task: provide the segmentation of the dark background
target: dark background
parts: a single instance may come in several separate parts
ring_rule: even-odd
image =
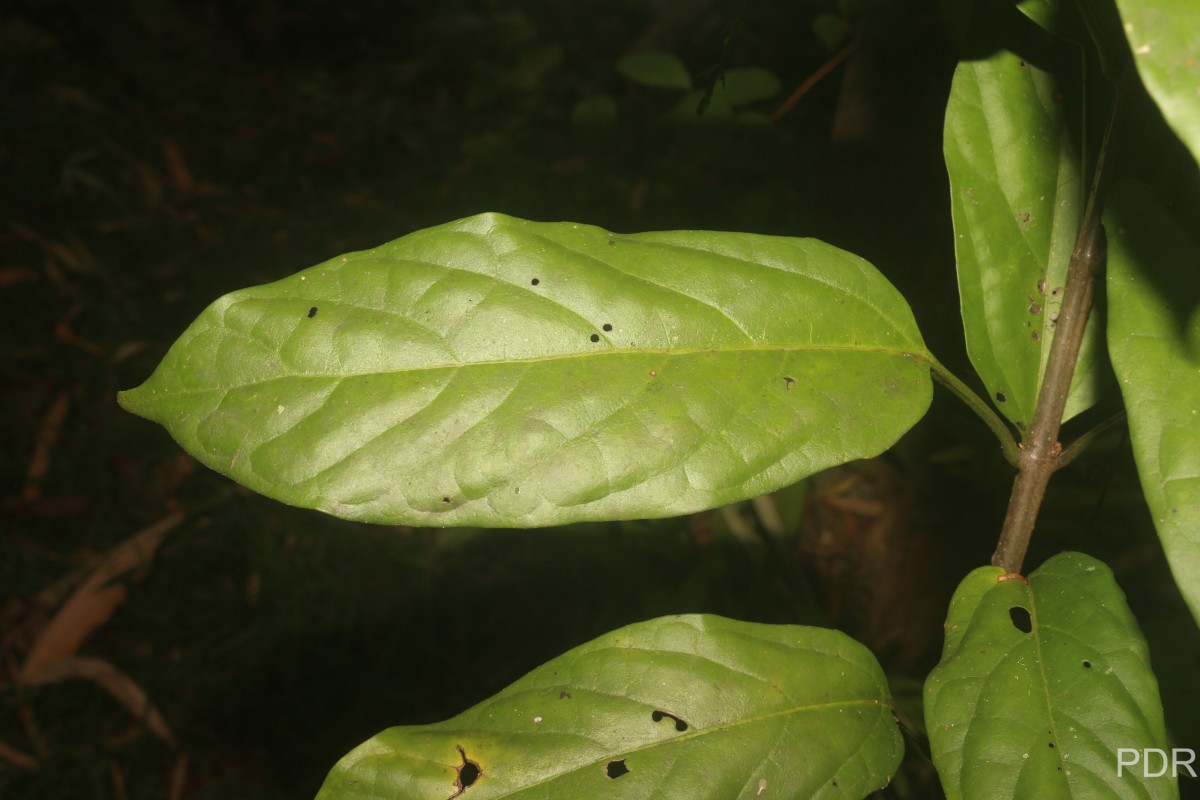
[[[663,614],[705,611],[754,621],[835,624],[871,644],[888,670],[910,734],[910,754],[890,796],[938,797],[920,733],[919,682],[936,660],[947,599],[958,579],[991,555],[1012,476],[985,428],[939,390],[930,415],[887,457],[841,469],[776,497],[787,535],[764,543],[735,533],[757,527],[748,507],[683,519],[525,531],[419,530],[347,524],[260,498],[197,466],[158,428],[119,410],[114,395],[143,381],[184,326],[218,295],[482,210],[624,230],[709,228],[819,237],[871,259],[910,299],[932,350],[970,380],[961,339],[940,128],[955,57],[936,4],[663,0],[360,2],[257,0],[23,2],[0,11],[0,385],[4,523],[0,535],[0,743],[27,759],[0,756],[0,792],[6,798],[310,798],[338,757],[385,726],[439,721],[494,693],[532,667],[611,628]],[[1190,707],[1200,648],[1173,592],[1130,466],[1124,434],[1115,432],[1055,482],[1029,564],[1068,546],[1108,559],[1151,635],[1172,645],[1154,653],[1174,710]],[[151,563],[124,579],[129,597],[78,651],[116,665],[161,711],[176,741],[153,735],[94,682],[78,680],[19,689],[15,672],[54,609],[37,597],[137,531],[177,510],[186,514]],[[764,67],[782,79],[782,92],[721,121],[675,110],[682,93],[635,86],[614,68],[620,55],[648,47],[679,55],[702,88],[727,67]],[[824,45],[813,22],[848,5],[862,46],[776,122],[768,116],[843,44]],[[579,118],[576,103],[600,93],[612,97],[618,114],[610,123]],[[1189,741],[1189,714],[1180,713],[1176,734]]]

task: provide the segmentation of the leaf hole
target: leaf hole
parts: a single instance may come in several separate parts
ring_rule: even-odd
[[[310,319],[316,316],[318,312],[318,309],[315,305],[308,310],[307,315]]]
[[[531,285],[535,286],[539,285],[540,282],[539,278],[535,277],[531,279]]]
[[[483,773],[482,767],[476,762],[467,757],[462,745],[455,745],[462,759],[462,765],[457,768],[457,777],[454,785],[457,790],[450,800],[461,795],[476,782]]]
[[[609,761],[606,767],[606,775],[611,779],[616,779],[630,772],[625,759]]]
[[[1019,606],[1014,606],[1009,609],[1010,618],[1014,627],[1026,634],[1031,633],[1032,629],[1032,621],[1030,613],[1026,608]]]
[[[451,502],[451,500],[449,496],[443,496],[442,501],[443,503],[447,503],[447,504]]]
[[[613,327],[610,323],[606,323],[602,325],[602,330],[607,331],[605,332],[612,331]]]
[[[590,341],[594,343],[599,341],[600,339],[599,335],[594,333],[589,337]]]
[[[654,710],[651,716],[654,722],[660,722],[664,719],[671,719],[675,725],[675,729],[679,732],[684,732],[689,728],[688,723],[679,717],[671,713],[659,710]]]

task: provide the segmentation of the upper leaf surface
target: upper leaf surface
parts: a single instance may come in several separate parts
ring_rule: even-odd
[[[1060,553],[1035,570],[1027,584],[1019,580],[998,581],[1004,572],[995,566],[977,569],[963,581],[950,605],[943,658],[926,683],[926,722],[932,754],[948,798],[985,798],[1177,798],[1173,777],[1148,778],[1130,768],[1117,775],[1117,749],[1165,748],[1166,738],[1161,702],[1144,639],[1109,569],[1102,563],[1079,553]]]
[[[654,88],[660,88],[686,90],[691,88],[691,79],[686,67],[680,59],[672,54],[656,51],[638,51],[621,57],[617,63],[617,70],[625,77],[639,84]]]
[[[1116,0],[1140,77],[1171,127],[1189,149],[1196,160],[1200,163],[1200,4],[1192,0]]]
[[[464,762],[474,763],[463,798],[528,800],[557,798],[721,800],[767,797],[786,799],[863,797],[887,784],[903,753],[903,742],[892,714],[886,679],[869,650],[841,633],[825,629],[755,624],[702,615],[662,618],[616,630],[548,662],[492,698],[444,723],[387,729],[350,753],[330,772],[317,800],[445,800],[455,794]]]
[[[1123,183],[1114,188],[1107,224],[1109,234],[1108,283],[1109,312],[1108,335],[1113,365],[1125,402],[1132,445],[1142,486],[1174,577],[1195,618],[1200,622],[1200,246],[1149,188],[1141,184]]]
[[[1072,149],[1062,96],[1054,76],[1008,51],[1000,51],[986,60],[961,62],[954,76],[945,122],[944,153],[949,174],[959,287],[967,349],[973,364],[1003,415],[1023,429],[1031,421],[1055,329],[1057,310],[1083,206],[1078,154]],[[1095,401],[1097,329],[1089,324],[1063,419],[1081,412]]]
[[[929,358],[907,304],[881,275],[862,260],[818,241],[731,233],[677,232],[619,235],[581,224],[528,222],[499,215],[482,215],[409,235],[379,248],[338,258],[275,283],[232,293],[212,304],[179,339],[149,381],[119,398],[126,409],[163,423],[187,450],[216,470],[270,497],[350,518],[410,525],[540,526],[592,519],[660,517],[692,512],[772,491],[829,466],[882,452],[922,416],[930,400]]]

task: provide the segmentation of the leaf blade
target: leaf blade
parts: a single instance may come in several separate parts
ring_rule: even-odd
[[[1197,95],[1200,90],[1200,5],[1185,0],[1117,0],[1117,4],[1140,77],[1171,127],[1192,153],[1193,158],[1200,164],[1200,106],[1197,102]]]
[[[570,223],[532,223],[498,215],[482,215],[409,235],[383,247],[326,262],[282,281],[233,293],[213,304],[182,336],[147,383],[119,397],[125,408],[164,424],[184,447],[211,467],[270,497],[349,518],[413,525],[541,526],[581,520],[670,516],[758,496],[830,465],[882,452],[923,414],[929,403],[928,355],[906,303],[868,263],[820,242],[742,234],[675,232],[621,235]]]
[[[1030,423],[1055,330],[1056,313],[1082,211],[1083,202],[1078,155],[1074,153],[1056,77],[1008,51],[1000,51],[985,60],[961,62],[955,73],[945,121],[944,152],[951,185],[951,203],[960,296],[968,354],[999,410],[1021,430]],[[1098,329],[1088,325],[1063,420],[1087,409],[1096,399]]]
[[[1066,552],[1053,557],[1030,575],[1028,584],[1018,580],[998,581],[1004,571],[997,567],[978,568],[963,581],[951,602],[943,657],[926,682],[926,723],[934,760],[948,798],[1036,797],[1178,797],[1173,778],[1147,778],[1128,769],[1119,777],[1116,768],[1118,748],[1166,748],[1166,736],[1161,703],[1144,639],[1108,567],[1085,555]]]
[[[402,788],[404,797],[448,798],[465,755],[483,770],[469,792],[476,798],[620,797],[707,798],[756,797],[765,792],[776,797],[862,796],[886,784],[903,754],[902,740],[891,713],[886,680],[870,652],[836,630],[745,623],[705,615],[660,618],[612,632],[546,663],[492,698],[442,724],[388,729],[355,750],[332,770],[318,800],[391,797]],[[618,761],[627,772],[611,778],[607,766]]]
[[[1142,488],[1175,580],[1193,615],[1200,622],[1200,434],[1196,398],[1200,397],[1200,322],[1195,310],[1200,304],[1200,247],[1149,187],[1130,181],[1115,186],[1108,216],[1109,244],[1107,287],[1109,304],[1108,338],[1113,365],[1125,402],[1131,441]]]

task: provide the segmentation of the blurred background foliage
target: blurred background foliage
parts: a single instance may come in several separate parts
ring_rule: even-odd
[[[415,530],[349,524],[261,499],[194,465],[159,428],[118,410],[114,393],[142,382],[187,323],[218,295],[455,218],[490,210],[541,220],[574,220],[626,231],[700,227],[819,237],[869,258],[908,295],[934,352],[968,378],[957,307],[940,124],[955,57],[933,0],[771,3],[760,0],[575,0],[571,2],[255,0],[15,0],[0,11],[0,342],[2,525],[0,532],[0,792],[6,798],[310,798],[330,766],[351,747],[388,725],[437,721],[482,700],[546,659],[615,627],[662,614],[705,611],[755,621],[837,625],[871,645],[891,674],[911,738],[907,763],[888,795],[938,797],[920,736],[919,681],[937,658],[946,601],[957,580],[990,556],[1012,476],[984,427],[940,393],[929,416],[887,457],[838,469],[761,502],[680,519],[527,531]],[[1115,432],[1057,480],[1029,563],[1069,546],[1109,560],[1153,639],[1177,738],[1194,735],[1199,645],[1166,574],[1121,434]],[[58,655],[104,665],[109,676],[21,684],[18,675],[64,599],[115,546],[164,519],[171,527],[154,557],[118,579],[119,597],[91,619],[59,619],[69,631]],[[847,52],[850,56],[791,105],[792,91]]]

